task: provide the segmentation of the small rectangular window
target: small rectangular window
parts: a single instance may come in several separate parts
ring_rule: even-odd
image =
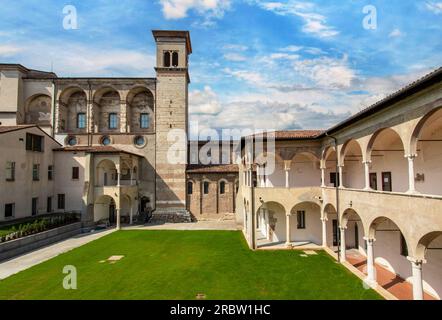
[[[57,198],[58,205],[58,209],[64,210],[65,208],[65,194],[58,194],[58,200]]]
[[[52,181],[53,180],[54,174],[53,165],[49,165],[48,168],[48,181]]]
[[[15,204],[13,203],[9,204],[5,204],[5,218],[13,218],[15,215]]]
[[[82,129],[86,128],[86,114],[84,113],[78,113],[77,116],[77,127],[78,129]]]
[[[79,178],[79,167],[72,167],[72,180],[78,180]]]
[[[10,162],[9,160],[6,164],[6,180],[9,181],[14,181],[15,179],[15,162]]]
[[[306,228],[305,219],[305,211],[297,211],[297,228],[300,229],[304,229]]]
[[[204,182],[203,185],[203,191],[205,195],[209,194],[209,182]]]
[[[26,133],[26,150],[31,151],[39,152],[43,152],[43,141],[44,137],[42,136]]]
[[[143,129],[148,129],[150,126],[150,118],[148,113],[142,113],[144,114],[140,114],[140,128]]]
[[[115,113],[110,113],[109,116],[109,129],[117,129],[118,127],[118,115]]]
[[[33,181],[39,181],[40,179],[40,165],[38,164],[33,164],[33,171],[32,173]]]

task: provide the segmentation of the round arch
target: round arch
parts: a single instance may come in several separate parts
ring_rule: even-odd
[[[424,115],[416,125],[413,130],[410,140],[409,144],[410,146],[410,154],[413,155],[417,155],[418,153],[418,146],[419,138],[422,136],[424,129],[428,124],[433,125],[436,120],[442,119],[442,106],[440,106],[428,112],[425,116]]]
[[[367,161],[371,161],[372,159],[373,152],[376,145],[378,145],[382,137],[384,137],[389,140],[390,144],[392,141],[390,140],[396,140],[396,142],[400,142],[400,145],[402,149],[398,151],[405,151],[404,145],[405,146],[404,142],[401,136],[395,129],[391,128],[381,128],[374,133],[370,139],[367,145],[366,155]],[[396,146],[399,146],[399,143],[396,143]]]
[[[117,88],[114,87],[114,86],[107,84],[96,89],[93,95],[93,100],[94,104],[100,104],[101,99],[107,94],[112,93],[117,93],[118,95],[118,97],[121,101],[121,95]]]
[[[25,105],[25,123],[27,124],[50,125],[51,123],[52,103],[52,99],[49,95],[45,94],[35,94],[27,99]]]
[[[257,219],[259,219],[258,223],[260,232],[263,234],[268,241],[277,243],[286,241],[286,208],[278,202],[270,201],[264,203],[258,208],[256,213]]]
[[[117,164],[113,161],[109,159],[102,159],[96,166],[96,180],[97,186],[112,186],[117,184]]]
[[[81,87],[76,85],[71,85],[73,86],[69,86],[62,90],[60,94],[58,99],[61,104],[63,105],[67,105],[68,103],[69,98],[74,94],[80,92],[86,95],[87,98],[87,91],[85,90]]]
[[[116,222],[116,202],[114,198],[108,195],[102,195],[95,200],[94,205],[94,222],[98,223],[103,222],[112,224]]]
[[[437,238],[442,236],[442,231],[435,231],[428,233],[421,238],[418,243],[415,249],[414,255],[417,260],[425,260],[426,254],[426,252],[431,243]]]

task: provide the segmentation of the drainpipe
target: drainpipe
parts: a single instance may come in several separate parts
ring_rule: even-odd
[[[339,169],[339,155],[337,147],[338,145],[336,137],[332,136],[331,136],[327,133],[326,132],[326,136],[332,139],[333,139],[335,148],[336,156],[336,171],[335,176],[336,174],[335,182],[336,188],[335,186],[336,194],[336,200],[337,222],[337,241],[338,251],[337,255],[338,257],[337,259],[340,263],[341,247],[340,224],[340,218],[339,191],[339,186],[341,182],[341,181],[338,180],[340,179],[338,171]]]
[[[52,119],[52,137],[55,137],[56,121],[56,101],[57,89],[56,84],[54,79],[52,79]]]
[[[93,126],[93,120],[91,124],[90,122],[92,120],[91,118],[91,114],[90,105],[93,109],[92,91],[91,84],[89,80],[87,81],[88,85],[89,93],[89,97],[87,105],[87,128],[88,142],[88,146],[91,146],[92,144],[91,132],[90,131],[91,125]]]

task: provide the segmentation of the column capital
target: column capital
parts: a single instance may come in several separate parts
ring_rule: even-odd
[[[290,213],[286,213],[286,217],[288,217],[288,218],[292,216],[292,214]]]
[[[361,162],[366,165],[370,165],[372,162],[372,160],[366,160]]]
[[[347,227],[341,226],[338,228],[342,231],[344,231],[348,228]]]
[[[365,237],[364,235],[363,239],[369,243],[372,243],[376,241],[376,239],[375,238]]]
[[[407,158],[409,161],[413,161],[417,156],[417,154],[408,154],[403,157]]]
[[[328,220],[328,218],[326,217],[321,217],[320,220],[324,222],[327,222]]]
[[[284,160],[284,170],[286,171],[290,171],[291,169],[291,162],[293,161],[289,160]]]
[[[424,259],[421,259],[408,256],[407,255],[407,260],[411,262],[413,265],[414,266],[418,267],[422,267],[422,265],[427,263],[428,262]]]

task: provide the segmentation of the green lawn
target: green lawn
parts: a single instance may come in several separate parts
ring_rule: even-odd
[[[249,250],[241,232],[219,231],[119,231],[8,278],[0,282],[0,299],[194,299],[198,293],[204,293],[208,299],[361,299],[382,299],[375,291],[364,289],[361,280],[330,258],[326,253],[322,252],[315,256],[301,257],[302,252],[294,251],[262,251],[254,252]],[[78,272],[78,290],[65,290],[62,286],[64,275],[61,271],[65,265],[75,265]],[[99,263],[113,255],[125,255],[124,259],[114,264]]]

